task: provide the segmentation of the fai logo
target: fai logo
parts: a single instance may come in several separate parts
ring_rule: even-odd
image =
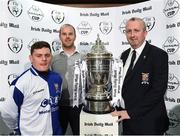
[[[58,24],[62,23],[63,22],[65,17],[64,12],[61,12],[54,10],[51,12],[51,16],[54,22]]]
[[[179,48],[179,44],[178,40],[173,37],[174,36],[169,36],[165,42],[163,46],[164,50],[169,54],[174,54]]]
[[[163,11],[166,16],[166,17],[170,18],[174,16],[178,13],[180,6],[179,8],[179,3],[175,0],[168,0]]]
[[[125,34],[125,28],[127,20],[125,18],[121,24],[120,23],[119,29],[121,32],[121,33]]]
[[[11,84],[18,76],[19,75],[14,73],[9,75],[8,76],[8,84],[11,85]]]
[[[177,114],[173,111],[169,111],[168,115],[170,123],[170,128],[174,128],[178,126],[180,123],[180,119]]]
[[[16,0],[9,0],[8,3],[8,9],[11,14],[15,17],[19,17],[21,15],[23,8],[21,3]]]
[[[78,26],[77,28],[79,33],[84,36],[89,34],[91,32],[92,28],[88,22],[86,21],[82,21]]]
[[[21,48],[22,50],[23,43],[22,39],[18,39],[14,37],[9,37],[8,40],[8,46],[10,50],[14,53],[16,53],[20,52]]]
[[[143,19],[146,25],[146,29],[147,31],[151,31],[153,28],[155,24],[155,17],[144,17]]]
[[[179,81],[177,77],[175,76],[173,75],[175,74],[169,73],[168,80],[168,86],[167,90],[171,92],[175,91],[179,86]]]
[[[31,40],[27,46],[27,47],[30,51],[32,45],[36,42],[40,40],[39,39],[35,39],[35,37],[32,41]]]
[[[99,28],[102,33],[106,35],[110,33],[112,29],[112,22],[100,22],[99,24]]]
[[[39,10],[39,7],[33,5],[28,11],[29,12],[27,12],[29,16],[32,20],[36,22],[41,21],[44,16],[43,12],[42,12],[40,8]]]
[[[59,52],[61,48],[61,44],[60,41],[54,40],[52,43],[52,48],[53,52]]]

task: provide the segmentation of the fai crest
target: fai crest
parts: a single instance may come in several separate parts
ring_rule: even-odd
[[[99,24],[99,28],[102,33],[106,35],[110,33],[112,29],[112,22],[100,22]]]
[[[23,44],[22,39],[18,39],[14,37],[9,37],[8,40],[8,46],[10,50],[14,53],[16,53],[20,52],[20,51],[22,48]]]
[[[64,17],[64,12],[61,12],[53,10],[51,13],[51,16],[54,22],[58,24],[62,23],[64,21],[65,15]]]
[[[53,52],[57,52],[60,51],[61,47],[61,43],[59,41],[55,40],[52,42],[52,48]]]
[[[33,41],[30,41],[27,47],[30,51],[31,47],[34,43],[39,41],[40,40],[35,38],[33,39],[31,40]]]
[[[22,4],[15,0],[9,0],[8,3],[8,9],[11,14],[16,17],[19,17],[21,15],[23,7],[22,8]]]
[[[155,24],[155,17],[146,17],[142,19],[144,20],[144,23],[145,21],[147,31],[151,31],[153,28]]]
[[[18,76],[18,74],[14,73],[9,75],[8,76],[8,84],[11,85],[11,84]]]

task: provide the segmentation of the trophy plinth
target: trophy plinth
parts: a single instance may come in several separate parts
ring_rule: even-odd
[[[87,71],[88,75],[87,76],[87,80],[89,84],[89,89],[86,94],[85,99],[85,105],[83,110],[86,112],[97,114],[101,114],[108,113],[113,111],[113,109],[110,103],[110,102],[112,99],[111,95],[111,91],[108,86],[109,85],[111,85],[111,76],[112,58],[112,54],[107,52],[98,35],[96,42],[96,44],[91,48],[91,52],[87,54],[86,58],[87,66]]]

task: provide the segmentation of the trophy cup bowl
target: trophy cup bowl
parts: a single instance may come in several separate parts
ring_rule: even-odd
[[[103,48],[101,48],[99,47],[102,47],[99,37],[96,42],[96,46],[95,50],[90,53],[88,53],[86,57],[87,69],[87,81],[89,84],[89,88],[86,94],[85,99],[85,105],[83,109],[86,112],[97,114],[100,114],[109,113],[113,111],[113,109],[110,103],[111,99],[112,99],[111,95],[111,91],[109,86],[111,86],[111,79],[110,75],[111,77],[112,54],[105,51],[104,50],[104,45]]]

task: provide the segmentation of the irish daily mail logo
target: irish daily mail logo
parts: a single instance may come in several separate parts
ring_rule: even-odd
[[[143,19],[146,25],[146,29],[147,31],[151,31],[153,28],[155,24],[155,17],[144,17]]]
[[[175,0],[168,0],[166,4],[164,9],[163,10],[164,13],[166,17],[170,18],[174,16],[178,13],[180,6],[179,8],[179,3]]]
[[[169,119],[170,123],[170,128],[176,128],[180,123],[180,119],[177,114],[178,113],[176,113],[173,111],[169,111],[168,114]]]
[[[91,47],[90,43],[83,41],[79,42],[79,44],[77,46],[77,50],[83,54],[86,54],[90,52],[91,51]]]
[[[99,24],[99,28],[102,33],[103,34],[107,35],[108,34],[111,32],[112,28],[112,22],[107,22],[103,21],[105,22],[100,22]]]
[[[163,45],[164,50],[169,54],[173,54],[178,50],[180,45],[178,40],[176,39],[174,38],[176,37],[170,36],[169,36]]]
[[[62,23],[63,22],[65,17],[64,12],[61,12],[59,11],[54,10],[51,12],[51,16],[54,22],[58,24]]]
[[[19,17],[21,15],[23,8],[21,3],[16,0],[9,0],[8,3],[8,9],[11,14],[15,17]]]
[[[92,28],[90,24],[86,21],[82,21],[77,27],[79,33],[84,36],[89,34],[91,32]]]
[[[27,12],[29,16],[32,20],[36,22],[41,21],[44,16],[44,15],[40,8],[36,6],[33,5]]]
[[[8,46],[10,50],[14,53],[17,53],[21,51],[19,50],[21,50],[23,46],[23,42],[22,39],[18,39],[14,37],[9,37],[8,40]]]

